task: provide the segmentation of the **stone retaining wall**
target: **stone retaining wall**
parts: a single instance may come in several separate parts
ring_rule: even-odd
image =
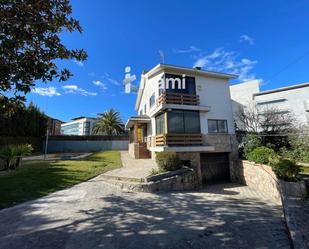
[[[279,204],[281,204],[281,200],[278,180],[276,176],[272,170],[271,167],[243,160],[239,162],[238,181],[251,187],[255,189],[268,198],[274,201]]]
[[[270,166],[255,163],[244,160],[239,162],[239,166],[237,171],[237,181],[255,189],[268,198],[281,205],[281,194],[285,197],[290,197],[305,198],[307,194],[306,189],[305,183],[303,181],[295,182],[286,182],[278,179]]]
[[[190,190],[196,189],[198,186],[195,173],[193,169],[186,169],[180,170],[178,174],[171,175],[170,177],[165,177],[160,179],[159,175],[154,178],[153,177],[154,181],[150,181],[145,183],[138,183],[118,181],[112,183],[117,186],[121,189],[125,191],[140,192],[146,192],[150,193],[161,192],[171,191]],[[148,179],[151,180],[151,178]]]

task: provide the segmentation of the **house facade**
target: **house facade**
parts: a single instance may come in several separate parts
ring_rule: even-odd
[[[72,121],[65,123],[61,124],[61,134],[64,135],[81,135],[79,136],[88,135],[92,135],[92,129],[95,122],[95,120],[94,118],[82,117],[79,117],[72,119]]]
[[[132,117],[127,121],[126,128],[130,130],[129,154],[135,158],[155,158],[156,152],[169,151],[176,151],[182,160],[190,166],[196,169],[200,181],[215,180],[232,177],[233,165],[237,157],[237,150],[229,85],[229,80],[237,77],[233,75],[206,71],[196,68],[189,68],[163,64],[159,64],[149,71],[142,74],[136,102],[135,109],[138,115]]]
[[[241,109],[254,105],[262,111],[265,108],[270,108],[276,110],[281,113],[288,113],[292,114],[295,119],[297,126],[309,126],[309,83],[304,83],[270,90],[264,91],[260,91],[260,86],[259,81],[255,80],[234,85],[230,87],[231,96],[233,103],[233,111],[237,123],[237,114]]]
[[[47,122],[48,130],[48,134],[51,136],[56,136],[61,135],[61,124],[64,123],[60,120],[54,118],[48,117],[48,124]]]

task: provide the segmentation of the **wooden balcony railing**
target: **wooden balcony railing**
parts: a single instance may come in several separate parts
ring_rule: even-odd
[[[200,101],[199,100],[199,96],[197,95],[192,94],[174,93],[165,93],[167,92],[163,93],[158,97],[158,101],[157,103],[158,105],[163,104],[170,104],[189,105],[199,105]]]
[[[161,134],[155,136],[155,145],[158,146],[199,146],[203,144],[202,134]]]

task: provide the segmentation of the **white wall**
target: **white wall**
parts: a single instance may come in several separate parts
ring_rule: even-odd
[[[210,112],[201,112],[201,132],[207,134],[208,132],[208,126],[207,119],[220,119],[227,120],[228,126],[228,131],[231,135],[235,133],[234,128],[234,122],[232,110],[232,105],[230,95],[229,84],[227,80],[215,78],[196,76],[196,83],[197,93],[200,97],[200,106],[210,106]]]
[[[156,108],[156,103],[150,108],[150,105],[149,100],[153,93],[155,94],[155,101],[157,101],[158,96],[159,92],[159,86],[158,81],[162,78],[163,74],[163,72],[149,79],[146,79],[145,82],[144,91],[141,99],[139,108],[138,109],[138,115],[142,109],[143,110],[143,114],[150,116],[149,114],[152,110]],[[151,118],[151,124],[147,124],[147,132],[148,136],[155,135],[155,118]],[[144,107],[146,104],[146,114],[144,111]]]
[[[143,108],[143,114],[149,115],[149,112],[156,107],[155,106],[154,104],[152,108],[150,108],[149,104],[149,100],[153,93],[155,93],[155,99],[157,100],[158,97],[159,87],[158,83],[161,78],[162,78],[163,74],[164,73],[161,73],[149,79],[146,79],[145,83],[144,90],[140,103],[140,105],[138,109],[138,115]],[[146,103],[146,114],[144,111],[144,107]]]
[[[305,101],[309,99],[309,86],[305,87],[278,92],[262,95],[257,95],[254,99],[256,103],[281,99],[285,99],[285,101],[275,103],[267,104],[267,106],[277,108],[284,111],[290,111],[294,116],[297,121],[298,124],[301,125],[309,124],[309,112],[306,112],[305,107]]]

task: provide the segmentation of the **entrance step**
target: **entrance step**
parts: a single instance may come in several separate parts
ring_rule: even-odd
[[[112,175],[104,174],[102,175],[100,175],[100,179],[105,180],[113,180],[126,182],[141,183],[145,182],[145,179],[141,178],[128,177]]]
[[[133,181],[126,181],[122,179],[120,180],[113,177],[109,177],[104,176],[102,179],[104,183],[104,184],[108,184],[110,186],[115,187],[123,191],[128,192],[148,192],[144,186],[145,184],[141,182]]]

